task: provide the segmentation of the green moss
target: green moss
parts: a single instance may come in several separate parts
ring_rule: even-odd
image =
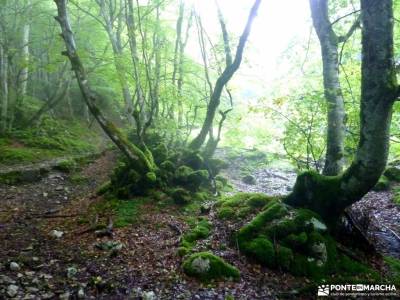
[[[390,186],[390,182],[388,178],[385,176],[381,176],[379,179],[379,180],[373,189],[375,191],[382,191],[389,190]]]
[[[178,184],[184,184],[188,183],[188,179],[189,175],[193,173],[193,169],[185,165],[182,165],[184,166],[180,166],[177,170],[176,168],[175,175],[174,175]]]
[[[279,266],[285,270],[289,270],[291,265],[292,265],[294,259],[294,255],[292,250],[289,248],[282,246],[278,246],[276,252],[276,262]]]
[[[326,223],[330,224],[334,224],[337,220],[342,212],[342,208],[336,200],[341,197],[342,190],[340,189],[341,183],[341,176],[324,176],[313,171],[307,171],[298,176],[292,193],[284,199],[284,202],[294,207],[300,207],[309,209],[319,214]]]
[[[235,215],[235,211],[232,208],[228,207],[222,207],[222,208],[218,210],[218,218],[223,219],[233,219]]]
[[[140,217],[142,213],[142,206],[150,200],[146,198],[136,198],[133,200],[121,200],[114,198],[106,198],[95,204],[89,208],[89,214],[96,215],[108,215],[113,212],[114,218],[113,216],[114,227],[119,228],[128,226],[136,223],[140,221]]]
[[[184,205],[190,203],[191,201],[190,193],[186,190],[182,188],[177,188],[173,190],[172,189],[171,196],[176,204],[180,205]]]
[[[204,219],[201,219],[193,229],[184,235],[183,240],[189,243],[192,243],[200,239],[203,239],[208,237],[210,233],[211,229],[211,223]]]
[[[75,174],[73,175],[69,178],[72,183],[78,184],[82,184],[89,181],[89,178],[79,174]]]
[[[259,210],[269,203],[274,199],[264,194],[258,193],[238,193],[233,196],[224,198],[217,203],[217,207],[219,207],[218,214],[223,218],[236,219],[240,219],[244,218],[253,213]]]
[[[204,160],[202,156],[197,152],[187,151],[187,152],[183,154],[182,160],[184,164],[195,170],[198,170],[204,167]]]
[[[215,178],[216,181],[221,183],[222,186],[226,186],[228,183],[228,179],[221,175],[217,175]]]
[[[188,252],[189,254],[191,250],[190,248],[181,246],[182,247],[179,247],[177,252],[179,256],[183,257],[184,256],[188,254]]]
[[[400,206],[400,187],[396,187],[394,190],[393,197],[392,202],[393,200],[393,203],[399,206]]]
[[[155,183],[157,181],[157,177],[155,173],[153,172],[147,172],[145,176],[147,181],[151,183]]]
[[[152,151],[155,162],[158,164],[165,161],[167,158],[169,154],[169,150],[167,146],[163,143],[161,143],[155,147]]]
[[[389,283],[394,284],[398,287],[399,285],[400,287],[400,260],[393,257],[388,256],[384,256],[384,261],[388,267],[389,271],[388,278],[386,278]]]
[[[13,171],[11,172],[10,172],[3,174],[0,175],[0,183],[9,184],[16,184],[22,181],[22,173],[19,171]]]
[[[284,243],[290,246],[291,248],[298,249],[301,247],[303,247],[307,242],[307,238],[308,240],[307,234],[304,232],[302,232],[298,234],[290,234],[284,239]]]
[[[165,161],[160,164],[161,169],[168,171],[166,172],[171,172],[171,173],[175,171],[176,167],[174,163],[168,160]]]
[[[398,182],[400,182],[400,169],[395,167],[390,167],[385,170],[384,175],[385,176],[391,181]]]
[[[110,181],[106,181],[108,182],[103,183],[98,189],[96,193],[98,194],[96,195],[103,195],[109,191],[111,186],[111,182]]]
[[[211,173],[215,176],[223,169],[225,169],[229,167],[229,163],[225,162],[224,160],[218,159],[209,159],[207,162],[208,166],[211,171]]]
[[[254,194],[250,196],[247,200],[247,205],[254,208],[261,208],[263,207],[271,201],[271,197],[268,196],[264,194],[258,193],[259,194]]]
[[[241,243],[240,249],[244,252],[250,257],[252,257],[259,262],[267,266],[274,267],[275,265],[275,252],[274,247],[271,241],[265,237],[260,236],[253,239],[247,243]]]
[[[183,264],[183,269],[186,274],[197,278],[204,282],[208,282],[212,280],[229,279],[239,279],[240,273],[238,269],[224,261],[222,258],[216,256],[211,253],[207,252],[201,252],[192,255],[185,260]]]

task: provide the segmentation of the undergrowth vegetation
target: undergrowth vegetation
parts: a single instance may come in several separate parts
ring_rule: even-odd
[[[16,130],[6,136],[0,138],[0,164],[10,165],[14,164],[34,162],[47,159],[69,155],[77,155],[85,153],[90,153],[98,151],[99,147],[103,140],[100,134],[95,130],[88,127],[88,125],[77,121],[75,124],[61,121],[56,121],[50,118],[44,118],[40,126],[36,126],[22,130]]]

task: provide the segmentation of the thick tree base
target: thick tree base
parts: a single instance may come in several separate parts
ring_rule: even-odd
[[[298,176],[292,193],[285,198],[284,202],[289,205],[298,208],[306,208],[311,210],[318,214],[326,222],[329,227],[333,227],[345,209],[342,205],[344,197],[344,194],[341,188],[341,176],[324,176],[312,171],[304,172]]]

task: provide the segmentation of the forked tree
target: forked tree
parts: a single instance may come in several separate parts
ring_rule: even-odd
[[[345,208],[358,201],[376,184],[385,168],[387,163],[389,148],[390,129],[393,105],[400,93],[400,89],[397,83],[394,60],[393,23],[393,0],[361,0],[362,48],[362,63],[360,122],[360,138],[355,157],[351,165],[341,176],[324,176],[311,172],[304,173],[298,177],[293,191],[285,200],[286,203],[296,207],[303,207],[308,208],[320,214],[328,223],[333,224],[343,212]]]

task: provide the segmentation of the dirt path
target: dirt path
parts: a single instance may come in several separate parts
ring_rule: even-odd
[[[212,234],[196,246],[195,251],[212,251],[240,269],[241,273],[241,280],[237,282],[223,282],[209,285],[201,283],[184,275],[181,269],[182,259],[178,254],[180,235],[170,228],[172,224],[184,232],[187,228],[186,219],[188,215],[178,207],[170,206],[159,207],[153,203],[141,207],[141,218],[133,225],[119,229],[115,227],[112,237],[97,237],[93,231],[84,232],[88,225],[80,223],[81,214],[85,214],[89,205],[102,199],[92,194],[98,185],[107,179],[114,162],[113,154],[107,153],[88,166],[80,174],[90,179],[80,184],[72,183],[69,175],[56,172],[52,172],[40,182],[15,186],[0,185],[0,199],[3,199],[0,222],[0,239],[3,243],[0,249],[0,298],[31,299],[203,299],[225,299],[229,296],[239,299],[273,299],[285,295],[292,295],[308,283],[302,278],[296,278],[282,272],[270,270],[249,262],[245,257],[241,256],[230,240],[230,232],[235,228],[228,228],[218,220],[212,211],[208,217],[214,225]],[[110,242],[121,244],[122,248],[118,253],[98,249],[98,244]],[[60,239],[51,237],[49,233],[55,229],[64,233]],[[53,215],[61,215],[66,216],[61,218],[46,218]],[[18,268],[11,267],[10,262],[17,262]]]

